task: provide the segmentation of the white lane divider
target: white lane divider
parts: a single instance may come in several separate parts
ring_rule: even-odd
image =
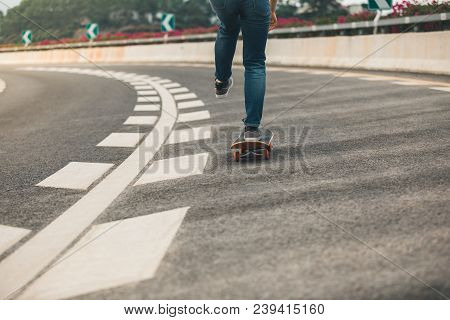
[[[189,208],[187,207],[164,212],[102,224],[95,226],[46,273],[29,287],[19,298],[23,299],[65,299],[93,292],[153,278],[165,254],[176,235]]]
[[[0,79],[0,93],[2,93],[6,88],[6,84],[4,80]]]
[[[166,144],[170,145],[171,144],[177,144],[189,142],[193,141],[206,140],[211,138],[211,127],[200,127],[196,128],[180,130],[173,131],[168,140]]]
[[[139,105],[136,105],[134,109],[135,112],[156,112],[161,110],[161,106],[158,104],[143,104]]]
[[[144,134],[142,133],[111,133],[110,135],[97,145],[97,146],[102,147],[124,147],[133,148],[137,146],[140,141],[144,136]]]
[[[95,220],[138,176],[154,157],[169,136],[175,125],[178,114],[175,101],[167,89],[155,82],[148,80],[149,84],[153,86],[159,93],[163,111],[158,121],[153,129],[127,159],[110,173],[100,182],[71,207],[27,242],[6,258],[0,262],[0,299],[16,297],[19,290],[31,282],[53,262],[62,253],[67,249],[69,245],[91,226]]]
[[[154,162],[141,177],[136,183],[135,186],[163,181],[188,177],[190,176],[203,174],[205,168],[209,157],[209,153],[201,153],[203,154],[198,154],[173,158],[161,160]]]
[[[111,169],[115,165],[104,163],[93,163],[75,162],[71,162],[63,168],[41,182],[36,185],[40,187],[62,188],[67,189],[86,190],[96,181]]]
[[[204,102],[200,100],[194,100],[196,101],[180,102],[178,104],[178,109],[185,109],[201,107],[205,106]]]
[[[211,118],[210,113],[209,111],[197,111],[199,112],[184,113],[179,115],[178,122],[190,122],[195,121],[206,120]]]
[[[173,94],[185,93],[189,92],[189,89],[185,87],[180,87],[182,88],[177,88],[169,89],[169,92]]]
[[[168,89],[173,88],[181,87],[181,84],[177,83],[166,83],[168,84],[163,84],[164,87]]]
[[[124,125],[132,125],[147,126],[151,126],[155,124],[158,119],[158,117],[156,116],[130,116],[124,123]]]
[[[174,97],[176,101],[192,99],[196,99],[197,97],[198,96],[194,93],[186,93],[188,94],[183,94],[175,95]]]
[[[27,235],[32,231],[30,230],[0,225],[0,255],[1,255]]]

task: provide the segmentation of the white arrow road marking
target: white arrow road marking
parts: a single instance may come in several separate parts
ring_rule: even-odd
[[[110,135],[97,145],[97,146],[102,147],[136,147],[137,145],[143,137],[145,135],[142,133],[111,133]]]
[[[72,162],[63,168],[41,182],[36,185],[42,187],[62,188],[80,190],[86,190],[96,181],[100,178],[112,168],[115,164],[101,163],[94,163]]]
[[[178,113],[174,99],[168,91],[157,83],[150,83],[160,94],[164,111],[156,125],[150,133],[132,154],[103,180],[70,208],[17,250],[0,262],[0,300],[16,295],[18,291],[34,279],[51,263],[82,233],[94,222],[97,218],[134,180],[153,158],[170,134],[175,124]]]
[[[148,96],[146,97],[138,97],[137,102],[140,103],[147,103],[156,102],[160,102],[160,97],[156,96]]]
[[[191,176],[203,174],[205,168],[209,157],[209,153],[201,153],[203,154],[198,154],[173,158],[157,161],[152,164],[136,183],[135,186],[168,180],[183,178]]]
[[[178,122],[189,122],[203,120],[210,119],[211,117],[209,111],[197,111],[199,112],[194,112],[181,114],[179,115]]]
[[[195,100],[197,101],[179,102],[178,104],[178,108],[181,109],[185,109],[201,107],[205,106],[204,102],[200,100]]]
[[[177,232],[189,208],[181,208],[169,211],[94,226],[83,238],[79,241],[46,273],[28,288],[19,298],[24,299],[65,299],[97,291],[146,280],[153,278],[158,268]]]
[[[172,94],[176,94],[189,92],[189,89],[184,87],[180,88],[174,88],[169,90],[170,93]]]
[[[159,104],[142,104],[140,105],[136,105],[134,109],[135,112],[139,112],[156,111],[160,111],[161,107]]]
[[[181,87],[181,84],[177,83],[170,83],[162,85],[164,86],[164,87],[169,89],[170,88],[174,88]]]
[[[447,92],[450,92],[450,87],[432,87],[429,89],[435,90]]]
[[[137,94],[140,96],[152,96],[157,95],[157,92],[154,90],[148,90],[144,91],[137,91]]]
[[[0,255],[1,255],[5,252],[11,247],[32,231],[30,230],[0,225]]]
[[[200,128],[196,128],[181,130],[173,131],[168,140],[166,144],[170,145],[171,144],[176,144],[188,142],[195,141],[210,139],[211,137],[211,127],[198,127]]]
[[[124,125],[133,125],[150,126],[155,124],[158,118],[157,116],[130,116],[124,123]]]
[[[184,100],[193,99],[197,98],[197,95],[194,93],[190,93],[186,94],[182,94],[176,95],[174,97],[176,101]]]

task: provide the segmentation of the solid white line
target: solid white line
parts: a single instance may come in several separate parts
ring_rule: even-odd
[[[150,126],[155,124],[158,118],[157,116],[130,116],[124,123],[124,125],[137,125]]]
[[[178,108],[181,109],[187,109],[192,108],[201,107],[205,106],[204,102],[200,100],[195,100],[197,101],[179,102],[178,104]]]
[[[136,183],[135,186],[157,182],[182,178],[203,174],[204,169],[208,161],[209,153],[201,153],[203,154],[198,154],[173,158],[157,161],[152,164]]]
[[[0,255],[1,255],[27,235],[32,231],[30,230],[0,225]]]
[[[137,85],[139,86],[135,86],[135,90],[153,90],[153,87],[152,86],[144,85]]]
[[[69,164],[35,186],[44,187],[59,188],[79,190],[86,190],[96,181],[100,178],[114,166],[114,164],[104,163],[94,163],[74,162],[70,162]]]
[[[144,135],[143,133],[111,133],[110,135],[96,146],[103,147],[136,147]]]
[[[446,92],[450,92],[450,87],[432,87],[429,89],[436,90]]]
[[[164,212],[96,225],[61,258],[58,263],[34,283],[21,295],[19,299],[65,299],[97,291],[120,286],[153,278],[160,264],[177,233],[189,208],[187,207]]]
[[[181,87],[181,84],[177,83],[169,83],[167,84],[163,84],[164,87],[169,89],[170,88],[174,88]]]
[[[137,102],[140,103],[145,103],[160,102],[160,97],[156,96],[148,96],[144,97],[138,97]]]
[[[173,131],[166,144],[175,144],[188,142],[202,140],[210,139],[211,137],[211,127],[198,127],[200,128],[196,128],[181,130]]]
[[[173,94],[184,93],[189,92],[189,89],[184,87],[180,87],[182,88],[177,88],[169,89],[169,92]]]
[[[142,104],[140,105],[136,105],[134,109],[135,112],[139,112],[154,111],[160,111],[161,108],[159,104]]]
[[[137,91],[137,94],[140,96],[152,96],[157,95],[157,92],[154,90],[148,90],[144,91]]]
[[[190,93],[186,94],[182,94],[176,95],[174,97],[176,101],[184,100],[193,99],[197,98],[197,95],[194,93]]]
[[[103,180],[70,208],[17,250],[6,258],[0,264],[0,299],[9,297],[31,281],[40,273],[82,233],[94,222],[97,218],[125,189],[139,174],[153,158],[170,134],[175,124],[177,116],[177,108],[172,96],[166,89],[156,83],[151,83],[159,93],[162,99],[163,112],[156,126],[132,154]]]
[[[211,117],[209,111],[197,111],[199,112],[194,112],[181,114],[179,115],[178,122],[187,122],[203,120],[210,119]]]

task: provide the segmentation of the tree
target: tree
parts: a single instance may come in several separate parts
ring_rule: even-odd
[[[342,5],[335,0],[302,0],[303,6],[306,6],[303,15],[307,18],[313,19],[318,17],[333,18],[339,15],[346,14],[347,12],[342,6]]]

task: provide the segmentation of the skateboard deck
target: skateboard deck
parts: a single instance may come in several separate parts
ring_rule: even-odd
[[[259,141],[245,141],[243,132],[238,138],[231,146],[232,156],[235,161],[240,161],[241,158],[253,155],[259,157],[263,157],[267,160],[271,159],[270,158],[273,147],[273,142],[274,134],[269,130],[262,130],[262,134]]]

